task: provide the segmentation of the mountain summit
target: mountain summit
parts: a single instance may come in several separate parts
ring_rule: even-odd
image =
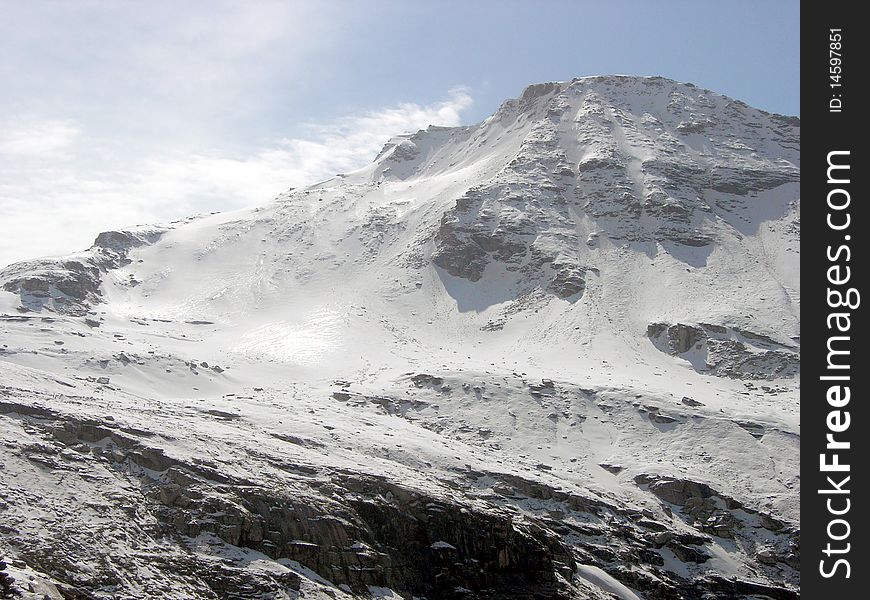
[[[12,577],[34,576],[44,587],[99,598],[531,598],[798,597],[799,527],[799,119],[763,112],[717,93],[662,78],[609,76],[533,85],[477,126],[432,128],[390,139],[370,166],[288,193],[261,207],[100,234],[91,248],[70,257],[22,262],[1,270],[0,432],[9,450],[0,500],[0,548],[13,558]]]

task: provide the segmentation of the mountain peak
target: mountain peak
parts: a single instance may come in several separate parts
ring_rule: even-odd
[[[138,597],[155,582],[193,600],[232,590],[308,590],[312,597],[348,598],[379,585],[407,597],[573,598],[609,595],[664,597],[798,596],[800,325],[799,224],[799,124],[700,88],[659,78],[612,76],[535,84],[478,125],[423,130],[391,139],[372,165],[287,194],[257,208],[99,236],[92,248],[71,257],[22,263],[0,270],[2,424],[10,448],[3,467],[39,492],[12,486],[4,499],[13,539],[38,539],[43,546],[28,559],[45,573],[60,573],[90,592],[95,582],[120,582],[111,593]],[[90,518],[106,524],[95,546]],[[207,572],[212,591],[188,575]]]

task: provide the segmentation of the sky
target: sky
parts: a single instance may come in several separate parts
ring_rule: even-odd
[[[799,2],[790,0],[710,2],[696,1],[471,0],[411,2],[399,0],[220,1],[0,0],[0,266],[28,258],[65,254],[89,247],[98,232],[137,224],[166,222],[194,214],[261,205],[288,188],[309,184],[366,165],[391,136],[435,125],[473,124],[490,115],[504,99],[518,96],[527,84],[601,74],[659,75],[705,87],[772,112],[799,116]]]

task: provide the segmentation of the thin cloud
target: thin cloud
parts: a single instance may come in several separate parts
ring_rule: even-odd
[[[59,151],[72,145],[80,132],[78,127],[68,121],[50,121],[41,123],[25,125],[10,125],[0,128],[0,155],[7,159],[19,156],[44,156],[48,154],[53,155]]]
[[[4,155],[0,171],[0,266],[26,258],[63,254],[86,248],[100,231],[143,223],[164,222],[192,214],[239,208],[263,203],[289,188],[318,182],[341,172],[351,171],[368,164],[391,136],[435,125],[456,126],[473,100],[464,88],[451,89],[444,101],[426,105],[407,103],[326,123],[309,123],[305,137],[279,139],[272,145],[242,155],[217,152],[184,153],[177,151],[130,159],[123,152],[112,158],[118,140],[101,140],[83,136],[81,127],[71,122],[47,122],[10,130],[0,138],[0,150]]]

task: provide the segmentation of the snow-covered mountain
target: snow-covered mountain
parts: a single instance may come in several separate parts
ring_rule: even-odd
[[[799,120],[759,111],[713,92],[666,79],[612,76],[534,85],[477,126],[429,129],[390,140],[372,165],[281,196],[259,208],[101,234],[92,248],[73,256],[16,263],[0,271],[0,440],[0,550],[7,558],[6,575],[34,598],[449,598],[797,598],[799,554]]]

